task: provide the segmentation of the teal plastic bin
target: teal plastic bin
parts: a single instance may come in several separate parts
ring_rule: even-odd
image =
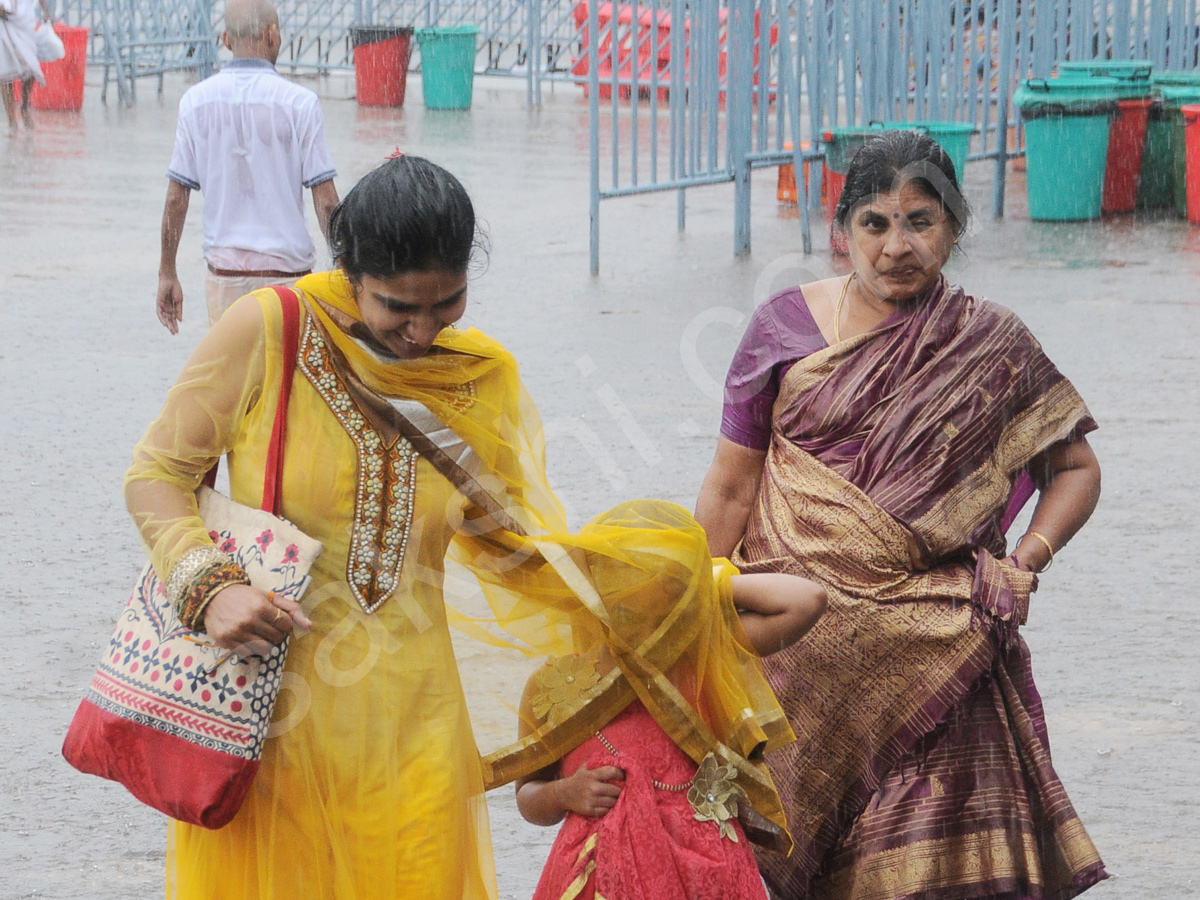
[[[847,126],[825,130],[822,135],[824,154],[822,186],[822,194],[829,216],[832,218],[845,181],[845,177],[854,156],[867,140],[878,133],[880,129],[875,127]]]
[[[1120,98],[1142,97],[1151,95],[1152,85],[1153,64],[1146,60],[1098,60],[1066,61],[1057,64],[1057,77],[1062,80],[1077,81],[1088,81],[1098,78],[1112,79],[1118,85]]]
[[[1046,221],[1071,221],[1097,218],[1101,215],[1110,121],[1117,109],[1118,88],[1105,79],[1090,79],[1082,81],[1030,79],[1014,93],[1013,102],[1025,121],[1027,168],[1027,191],[1030,219]]]
[[[971,124],[943,121],[913,121],[909,122],[883,122],[882,128],[888,130],[916,130],[927,134],[943,148],[953,163],[958,183],[962,185],[972,135],[976,129]]]
[[[847,126],[828,129],[822,134],[825,156],[824,162],[827,167],[837,173],[844,175],[848,170],[852,160],[865,141],[879,132],[880,127],[876,125],[870,126]]]
[[[1101,60],[1059,62],[1056,82],[1085,82],[1095,86],[1110,88],[1118,99],[1118,108],[1111,120],[1102,205],[1102,213],[1117,212],[1132,212],[1137,206],[1152,95],[1151,80],[1154,65],[1144,60]]]
[[[416,34],[420,48],[423,97],[425,107],[435,109],[470,109],[472,100],[477,28],[474,24],[418,28]]]
[[[1177,87],[1193,87],[1200,86],[1200,71],[1165,71],[1152,74],[1150,79],[1152,88],[1156,90]]]
[[[953,163],[957,179],[961,187],[971,138],[976,128],[970,124],[940,121],[913,121],[909,122],[873,122],[868,127],[854,126],[829,129],[823,133],[825,157],[824,191],[827,207],[832,215],[845,180],[845,175],[854,156],[868,139],[884,130],[916,130],[927,134],[944,148]]]

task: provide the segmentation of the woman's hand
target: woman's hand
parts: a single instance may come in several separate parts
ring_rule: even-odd
[[[221,590],[213,597],[204,611],[205,630],[216,644],[241,656],[265,656],[269,654],[271,645],[280,643],[297,626],[306,631],[312,629],[312,624],[296,601],[278,596],[241,584],[234,584]]]
[[[621,793],[625,772],[618,767],[609,765],[590,769],[584,764],[571,775],[552,783],[558,800],[564,810],[595,818],[601,817],[614,807]]]
[[[998,560],[1001,565],[1018,569],[1022,571],[1036,573],[1032,566],[1024,562],[1014,553]]]

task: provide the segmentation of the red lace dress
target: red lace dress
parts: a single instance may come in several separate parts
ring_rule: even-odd
[[[732,821],[738,841],[720,837],[716,821],[696,821],[686,791],[697,770],[696,764],[674,744],[640,702],[634,701],[599,732],[567,755],[562,762],[562,775],[567,776],[586,763],[589,768],[615,764],[627,773],[624,787],[615,807],[599,819],[569,813],[559,831],[534,894],[534,900],[757,900],[767,900],[751,848],[737,820]]]

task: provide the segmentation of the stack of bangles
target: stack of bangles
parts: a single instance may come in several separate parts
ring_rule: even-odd
[[[206,545],[187,551],[173,567],[167,580],[165,591],[167,598],[177,613],[183,625],[195,631],[204,630],[204,613],[211,600],[224,588],[234,584],[249,584],[250,580],[244,569],[227,554],[222,552],[215,545]]]
[[[1049,559],[1045,566],[1037,570],[1032,570],[1039,574],[1048,570],[1054,562],[1054,548],[1050,541],[1043,535],[1033,530],[1028,530],[1018,541],[1018,546],[1025,537],[1032,537],[1044,544],[1049,554]],[[1014,551],[1011,557],[1014,563],[1019,567],[1022,566]]]

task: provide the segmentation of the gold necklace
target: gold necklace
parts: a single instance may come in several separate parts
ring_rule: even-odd
[[[840,322],[843,306],[847,296],[849,285],[857,273],[851,273],[844,283],[838,300],[835,306],[833,326],[834,344],[840,343]]]

